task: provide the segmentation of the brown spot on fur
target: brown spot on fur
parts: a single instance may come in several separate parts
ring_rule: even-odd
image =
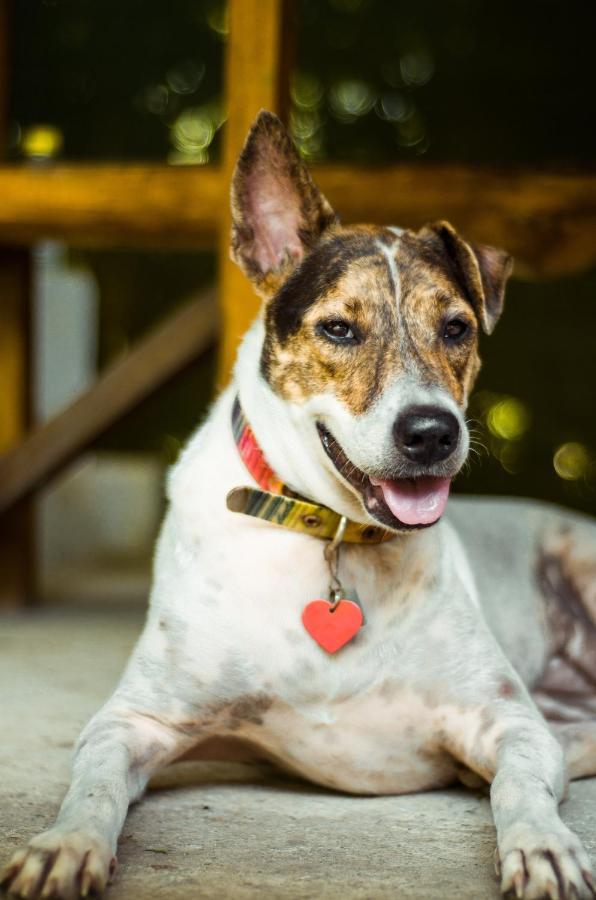
[[[233,699],[229,698],[220,701],[208,703],[196,708],[194,715],[181,719],[173,720],[159,715],[144,713],[144,718],[154,721],[168,730],[176,731],[189,735],[195,735],[199,737],[204,734],[238,730],[245,723],[259,725],[263,724],[263,717],[265,713],[273,704],[273,698],[263,693],[258,693],[253,695],[248,694]]]
[[[237,729],[246,723],[261,725],[263,724],[263,716],[272,705],[273,699],[267,695],[259,694],[254,695],[248,695],[233,701],[225,711],[226,726],[233,731]]]
[[[560,634],[561,625],[566,625],[566,631],[576,619],[589,629],[596,631],[596,625],[588,614],[584,604],[582,596],[569,569],[569,561],[563,554],[557,555],[553,553],[544,552],[539,555],[536,567],[536,575],[539,586],[547,601],[551,616],[559,613],[560,621],[554,631]]]
[[[593,562],[582,563],[573,552],[573,543],[570,537],[566,537],[555,550],[543,550],[538,557],[536,569],[537,581],[544,598],[547,629],[550,646],[548,660],[540,679],[533,689],[535,700],[547,718],[552,721],[571,721],[596,717],[596,625],[579,584],[584,582],[584,575],[589,574],[584,590],[588,590],[596,574],[596,567]]]
[[[510,699],[517,695],[517,689],[514,683],[510,679],[504,678],[500,683],[498,689],[498,697],[505,699]]]

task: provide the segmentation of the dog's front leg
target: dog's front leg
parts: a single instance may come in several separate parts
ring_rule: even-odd
[[[0,883],[13,895],[25,898],[72,898],[102,893],[115,866],[116,845],[130,803],[139,797],[152,773],[185,750],[191,740],[156,718],[116,705],[111,701],[85,728],[78,743],[71,785],[60,809],[55,825],[30,841],[27,847],[17,852],[0,876]]]
[[[557,808],[566,787],[566,776],[562,749],[528,698],[527,702],[499,701],[492,706],[460,712],[449,711],[441,719],[449,748],[461,761],[491,782],[491,804],[497,832],[497,865],[503,893],[512,892],[519,898],[570,898],[591,898],[595,896],[589,860],[579,840],[560,819]]]

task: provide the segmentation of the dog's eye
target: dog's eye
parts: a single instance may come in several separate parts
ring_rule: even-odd
[[[352,344],[357,343],[357,338],[354,330],[346,321],[339,320],[331,320],[320,323],[319,330],[324,336],[337,343],[348,344]]]
[[[463,339],[469,333],[469,327],[468,323],[461,319],[455,318],[446,323],[443,334],[445,340],[450,343],[455,343]]]

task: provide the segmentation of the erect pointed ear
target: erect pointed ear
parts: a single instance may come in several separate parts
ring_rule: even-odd
[[[441,221],[429,226],[442,240],[453,263],[459,278],[478,316],[484,331],[491,334],[503,309],[505,287],[513,267],[513,258],[503,251],[486,245],[469,243],[460,236],[449,222]]]
[[[262,110],[254,122],[238,161],[233,178],[231,194],[232,214],[232,237],[231,256],[253,282],[261,294],[266,295],[273,293],[326,228],[336,220],[336,216],[325,198],[313,182],[306,166],[299,156],[280,120],[272,113]]]

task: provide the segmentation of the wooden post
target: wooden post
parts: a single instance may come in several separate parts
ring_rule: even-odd
[[[30,368],[29,345],[30,251],[20,248],[0,247],[0,454],[19,442],[28,429],[30,414]],[[33,510],[30,503],[24,503],[0,519],[0,607],[21,606],[32,601],[34,587],[34,570],[33,537],[34,531]],[[6,146],[7,128],[9,57],[8,37],[10,15],[9,0],[0,0],[0,156]]]
[[[228,187],[236,160],[251,124],[261,107],[280,112],[284,67],[280,58],[284,5],[283,0],[230,0],[229,11],[230,15],[225,84],[228,118],[225,126],[222,175]],[[229,258],[230,226],[228,191],[226,186],[225,208],[222,212],[219,239],[219,293],[222,312],[222,336],[219,367],[219,384],[224,385],[228,380],[235,356],[238,342],[258,311],[259,301],[246,278]]]
[[[25,435],[29,426],[30,402],[29,336],[30,256],[26,249],[0,247],[0,454],[17,445]],[[30,503],[25,502],[0,519],[0,607],[22,606],[32,601],[34,590],[34,531],[33,510]]]
[[[12,0],[0,0],[0,153],[6,148],[8,129],[8,104],[9,102],[8,91],[9,59],[8,34],[10,22],[10,15],[9,4]]]

